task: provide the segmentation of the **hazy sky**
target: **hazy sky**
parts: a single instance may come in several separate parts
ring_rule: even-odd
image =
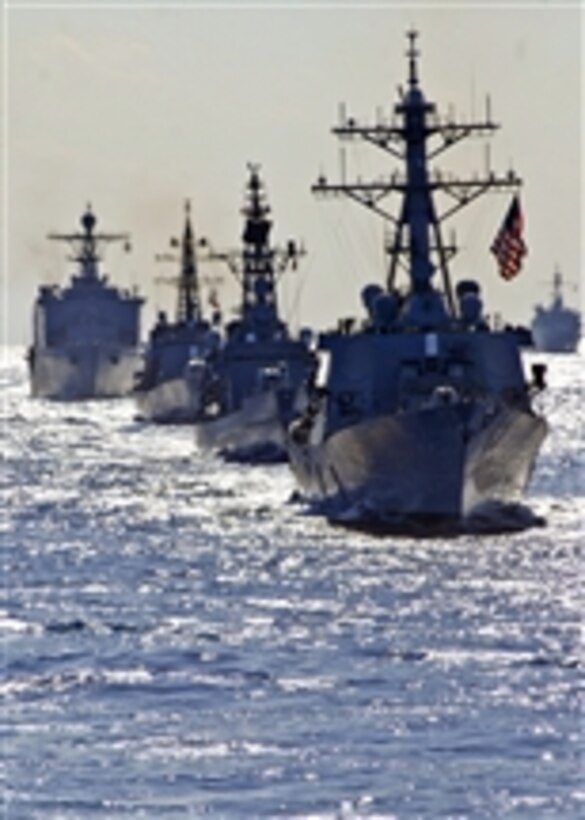
[[[382,220],[350,201],[316,200],[309,188],[323,170],[331,181],[338,178],[339,142],[331,133],[341,100],[360,122],[374,121],[378,110],[389,112],[406,77],[406,30],[413,25],[420,30],[421,76],[425,94],[446,113],[450,106],[461,119],[480,118],[489,92],[493,116],[503,127],[491,141],[492,166],[505,172],[512,164],[525,182],[521,193],[529,252],[522,275],[511,284],[500,281],[489,247],[509,202],[509,194],[485,195],[452,222],[462,249],[451,267],[455,279],[474,275],[482,281],[488,312],[501,311],[507,320],[528,322],[535,302],[547,298],[554,265],[577,284],[581,269],[581,110],[581,11],[578,3],[338,3],[214,3],[204,7],[186,4],[5,2],[3,18],[3,273],[7,277],[4,337],[17,342],[29,342],[32,304],[39,283],[63,282],[71,271],[63,246],[45,240],[49,230],[72,231],[86,203],[90,200],[104,230],[128,230],[133,237],[133,251],[127,255],[113,245],[107,252],[105,270],[120,284],[137,284],[150,301],[144,329],[148,329],[154,308],[174,305],[172,290],[154,280],[175,271],[154,261],[182,226],[184,198],[191,198],[196,231],[220,247],[238,247],[247,162],[260,162],[273,209],[275,239],[302,238],[309,252],[303,265],[283,283],[282,306],[294,323],[323,327],[359,311],[359,291],[364,284],[385,279]],[[388,175],[397,164],[377,149],[358,144],[347,151],[349,175]],[[444,155],[446,167],[465,175],[484,168],[484,141],[474,139]],[[234,286],[226,272],[226,302],[234,298]],[[206,265],[201,274],[219,273]]]

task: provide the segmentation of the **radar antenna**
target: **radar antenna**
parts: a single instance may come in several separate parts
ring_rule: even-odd
[[[253,324],[259,312],[263,312],[264,317],[270,316],[268,324],[275,326],[279,324],[277,298],[277,283],[288,268],[296,269],[300,259],[306,252],[303,246],[290,239],[283,248],[270,245],[270,234],[273,223],[269,216],[271,208],[268,204],[264,185],[260,176],[260,166],[254,163],[248,163],[249,176],[246,187],[246,200],[241,212],[244,217],[244,226],[242,234],[242,248],[223,251],[216,251],[210,247],[206,261],[220,261],[225,263],[242,287],[242,298],[241,313],[243,322]]]
[[[90,281],[97,281],[99,277],[99,263],[102,258],[101,250],[106,244],[114,242],[123,242],[125,251],[131,250],[129,233],[96,233],[94,229],[98,219],[93,213],[91,204],[88,204],[80,219],[82,231],[67,233],[49,233],[47,239],[65,242],[71,246],[73,252],[67,258],[78,263],[80,278]]]
[[[347,182],[343,171],[341,182],[331,184],[322,173],[311,189],[316,194],[343,195],[358,202],[388,221],[393,229],[393,235],[386,245],[389,261],[387,285],[389,291],[395,290],[399,265],[409,272],[412,291],[420,293],[433,290],[432,278],[437,268],[441,271],[444,291],[452,317],[457,314],[447,264],[458,250],[454,242],[443,241],[441,226],[443,222],[487,191],[516,190],[522,182],[511,169],[506,175],[497,175],[488,165],[483,176],[470,179],[447,178],[438,171],[430,171],[428,163],[465,138],[474,135],[490,136],[499,127],[492,121],[488,102],[485,121],[457,123],[450,117],[440,118],[433,103],[427,101],[420,87],[417,44],[418,32],[413,29],[408,32],[408,88],[394,107],[394,117],[390,124],[379,121],[373,125],[359,125],[354,118],[345,116],[345,107],[340,122],[331,132],[342,140],[360,139],[377,147],[401,162],[402,169],[376,181],[364,182]],[[446,194],[448,202],[441,213],[435,208],[434,193]],[[392,193],[398,194],[401,201],[396,213],[388,207],[385,200]]]

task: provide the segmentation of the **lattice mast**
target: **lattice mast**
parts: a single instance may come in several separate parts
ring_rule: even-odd
[[[79,267],[79,276],[83,279],[95,281],[99,279],[99,263],[103,256],[100,249],[108,243],[123,241],[126,250],[130,250],[130,238],[128,233],[96,233],[94,229],[98,219],[93,213],[89,203],[85,212],[80,219],[82,231],[70,233],[49,233],[47,239],[65,242],[71,246],[73,253],[67,257],[70,261],[77,262]]]
[[[195,237],[191,221],[191,207],[190,200],[185,201],[185,221],[181,241],[175,238],[171,239],[171,247],[180,247],[180,255],[167,253],[157,255],[157,261],[171,261],[179,264],[179,276],[172,278],[164,278],[158,281],[171,282],[177,286],[177,300],[176,323],[201,321],[201,302]],[[201,240],[201,244],[205,244],[205,240]]]
[[[246,188],[246,199],[242,212],[244,219],[241,248],[227,251],[210,250],[208,259],[223,261],[241,284],[242,290],[242,317],[245,322],[248,318],[253,321],[259,308],[263,309],[265,316],[268,311],[274,321],[278,321],[277,282],[290,265],[294,270],[304,252],[293,240],[289,240],[284,247],[271,246],[270,235],[273,223],[269,216],[271,210],[267,200],[264,186],[259,173],[259,165],[248,164],[249,176]]]
[[[427,101],[420,87],[418,69],[417,30],[407,32],[409,40],[408,57],[408,90],[404,94],[400,89],[400,100],[394,107],[394,117],[391,124],[360,125],[342,111],[340,124],[331,131],[342,140],[359,138],[378,147],[403,163],[403,171],[394,171],[390,177],[371,182],[347,182],[343,165],[341,182],[331,185],[322,174],[311,190],[316,193],[345,195],[377,213],[392,225],[391,237],[386,247],[389,257],[387,285],[389,291],[395,290],[398,267],[402,266],[408,271],[412,293],[422,293],[433,289],[432,278],[438,268],[441,272],[444,291],[451,315],[456,313],[448,267],[449,261],[457,251],[456,242],[444,243],[440,226],[448,218],[489,190],[518,189],[521,179],[511,170],[504,176],[499,176],[488,167],[484,175],[473,179],[445,178],[438,172],[429,172],[429,162],[463,139],[473,135],[489,136],[500,127],[491,120],[489,98],[486,105],[486,117],[484,122],[457,123],[449,119],[441,120],[433,103]],[[434,201],[435,191],[447,194],[452,200],[442,213],[438,213]],[[384,199],[393,193],[400,194],[401,200],[397,215],[387,208]]]
[[[195,240],[190,215],[191,207],[188,199],[185,204],[185,224],[181,244],[181,263],[178,287],[177,320],[186,322],[197,321],[201,320],[201,304],[197,265],[197,257],[195,247]]]

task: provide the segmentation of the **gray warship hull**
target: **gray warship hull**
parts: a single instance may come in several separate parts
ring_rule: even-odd
[[[580,326],[578,314],[568,310],[547,312],[543,310],[534,319],[531,327],[533,342],[535,349],[541,352],[556,352],[561,353],[574,352],[579,342],[580,334]]]
[[[96,218],[89,207],[80,219],[82,230],[68,234],[49,234],[50,239],[67,242],[74,252],[70,259],[78,264],[78,269],[67,286],[44,285],[39,288],[33,312],[33,342],[28,353],[31,392],[34,397],[68,400],[123,397],[132,392],[142,356],[140,344],[140,313],[143,300],[136,292],[118,288],[99,272],[100,248],[109,242],[129,240],[126,234],[95,233]]]
[[[194,423],[199,413],[199,407],[194,401],[185,378],[177,377],[159,383],[150,389],[143,391],[139,390],[134,393],[140,417],[145,420],[163,424],[168,423],[173,424]]]
[[[408,31],[408,91],[401,91],[390,122],[379,116],[375,125],[363,125],[343,113],[333,133],[341,139],[361,138],[403,161],[403,169],[371,181],[348,181],[344,167],[341,182],[331,183],[322,173],[313,187],[314,193],[346,194],[394,225],[392,235],[384,245],[390,261],[384,288],[373,282],[361,289],[366,318],[360,325],[344,317],[335,330],[320,334],[316,353],[318,366],[307,388],[308,403],[288,429],[289,460],[304,493],[318,502],[326,515],[360,525],[379,521],[381,525],[465,523],[473,515],[489,518],[488,510],[517,501],[529,478],[548,426],[531,409],[531,398],[545,387],[545,365],[532,364],[532,382],[525,381],[516,331],[492,329],[484,312],[479,282],[461,278],[453,288],[448,263],[457,251],[456,243],[443,241],[441,223],[489,189],[516,189],[521,181],[511,172],[505,177],[490,171],[482,178],[445,177],[427,162],[472,133],[489,134],[496,126],[490,119],[470,125],[442,119],[421,89],[418,71],[417,30]],[[519,194],[514,195],[491,248],[504,279],[518,275],[526,250]],[[395,214],[386,204],[385,197],[395,193],[402,199]],[[445,206],[443,197],[435,204],[435,193],[445,194],[456,202]],[[405,271],[408,280],[402,287],[398,278]]]
[[[141,352],[139,348],[128,348],[101,344],[80,344],[52,349],[48,348],[32,350],[29,359],[31,390],[33,397],[61,400],[78,400],[97,398],[114,398],[128,396],[133,389],[135,377],[141,362]]]
[[[287,455],[285,439],[285,425],[282,419],[278,397],[275,390],[245,398],[238,410],[222,415],[215,419],[208,419],[195,425],[195,437],[197,446],[202,449],[210,449],[222,454],[232,460],[256,462],[286,461]]]
[[[291,466],[302,489],[309,498],[324,503],[325,511],[332,517],[354,516],[361,519],[439,521],[463,520],[487,501],[510,501],[516,499],[527,483],[547,427],[544,420],[524,410],[509,408],[502,409],[481,431],[469,437],[457,406],[445,406],[380,416],[340,430],[319,443],[298,444],[289,435],[288,447]]]

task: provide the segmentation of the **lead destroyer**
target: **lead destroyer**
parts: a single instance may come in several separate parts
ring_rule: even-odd
[[[128,243],[128,234],[95,233],[96,218],[89,207],[81,218],[82,231],[68,234],[50,234],[49,239],[67,242],[73,249],[71,260],[77,263],[78,269],[67,287],[41,286],[34,308],[33,343],[28,352],[32,396],[64,400],[73,400],[125,396],[131,392],[141,358],[139,343],[140,315],[143,299],[137,295],[110,285],[107,278],[99,273],[100,250],[105,244],[117,241]]]
[[[459,281],[453,293],[447,264],[457,249],[443,241],[440,223],[488,189],[516,189],[520,182],[513,172],[501,178],[489,170],[484,179],[462,180],[444,177],[429,168],[429,161],[470,134],[489,134],[497,128],[487,115],[485,123],[461,125],[440,119],[433,104],[426,99],[419,84],[415,31],[410,32],[408,88],[394,108],[393,122],[366,126],[346,117],[333,131],[340,138],[361,138],[404,162],[404,170],[380,181],[330,184],[321,176],[312,191],[348,195],[394,224],[393,238],[388,244],[389,272],[385,289],[376,285],[366,286],[361,294],[369,316],[357,332],[346,321],[339,331],[322,334],[319,344],[320,365],[306,412],[290,425],[288,440],[290,464],[305,494],[323,503],[329,517],[357,521],[379,519],[391,522],[408,520],[431,524],[464,519],[484,501],[513,499],[525,486],[548,426],[531,408],[531,392],[543,386],[543,368],[535,368],[533,385],[525,384],[517,340],[512,332],[491,330],[483,314],[479,284],[470,280]],[[387,209],[383,199],[393,192],[402,200],[396,217]],[[435,205],[434,193],[441,191],[452,198],[441,214]],[[398,268],[407,270],[406,283],[399,288]],[[441,288],[434,283],[437,272],[441,279]]]

